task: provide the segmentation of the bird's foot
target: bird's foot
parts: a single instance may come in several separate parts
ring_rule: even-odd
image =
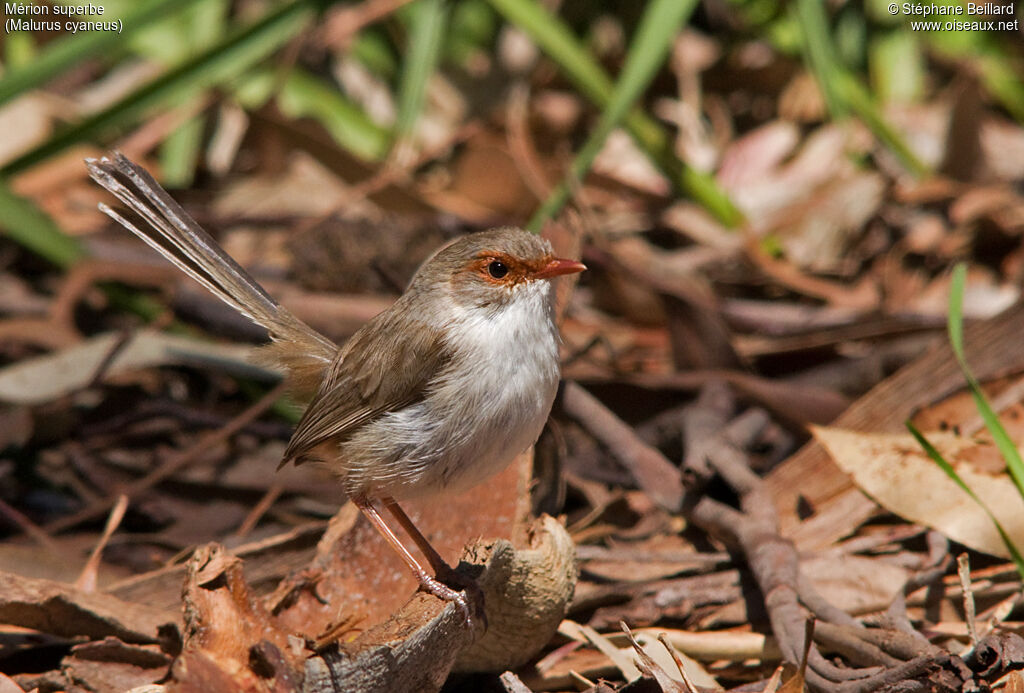
[[[461,591],[454,589],[435,577],[423,573],[418,575],[420,585],[420,589],[442,600],[455,603],[463,614],[467,626],[471,628],[475,625],[468,598],[468,589]],[[450,575],[455,575],[454,571],[450,571]]]

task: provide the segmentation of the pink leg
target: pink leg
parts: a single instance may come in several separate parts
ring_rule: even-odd
[[[393,498],[385,497],[380,500],[386,509],[391,513],[399,524],[409,535],[427,559],[434,571],[435,575],[442,576],[453,572],[451,568],[418,529],[404,511]]]
[[[429,593],[443,600],[455,602],[463,613],[468,624],[473,624],[467,600],[464,594],[449,587],[430,575],[426,571],[392,531],[375,508],[368,499],[360,497],[352,497],[352,501],[372,524],[392,548],[401,557],[417,578],[422,588]],[[436,552],[430,549],[440,562],[447,567]],[[425,542],[421,534],[417,531],[414,536],[418,535]]]

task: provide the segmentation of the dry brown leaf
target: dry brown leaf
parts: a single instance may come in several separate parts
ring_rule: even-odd
[[[627,133],[621,130],[616,130],[610,134],[594,162],[593,168],[595,172],[649,194],[664,196],[670,192],[670,184],[666,179],[651,163],[647,156],[641,152]]]
[[[127,371],[161,365],[192,363],[214,363],[221,369],[254,377],[266,370],[249,364],[246,358],[252,348],[243,346],[215,344],[194,339],[165,334],[151,330],[141,330],[133,335],[123,346],[119,344],[123,337],[120,333],[102,334],[58,352],[20,361],[0,370],[0,402],[33,405],[45,403],[88,385],[104,365],[107,376]]]
[[[737,190],[745,186],[763,183],[766,176],[777,175],[777,169],[800,143],[800,132],[795,124],[781,120],[776,120],[760,127],[731,142],[724,154],[716,177],[721,185],[728,190]]]
[[[663,693],[698,693],[685,679],[681,681],[677,680],[677,676],[670,675],[672,661],[670,656],[668,667],[664,666],[656,661],[634,638],[626,625],[622,623],[621,625],[636,655],[636,663],[645,677],[654,679]]]
[[[291,215],[306,217],[329,214],[344,203],[347,213],[357,214],[371,204],[364,199],[357,199],[340,179],[312,157],[303,152],[296,152],[290,156],[284,170],[263,176],[248,176],[227,187],[213,202],[212,211],[216,216],[229,218],[236,216],[251,218],[262,216],[271,217],[284,217]]]
[[[817,272],[831,272],[837,270],[843,263],[854,236],[877,211],[882,202],[886,184],[883,177],[874,173],[856,173],[848,176],[837,177],[816,190],[808,200],[798,202],[781,213],[782,225],[779,236],[788,258],[795,264],[805,269]]]
[[[831,604],[848,613],[866,613],[885,609],[902,588],[909,576],[909,572],[904,568],[882,560],[852,555],[826,555],[800,561],[800,568],[804,576],[810,580],[818,592]]]
[[[805,679],[803,670],[787,664],[783,666],[783,682],[776,690],[780,693],[805,693],[806,689],[805,683]]]
[[[838,465],[849,474],[861,489],[889,510],[908,520],[937,529],[956,541],[980,551],[1002,557],[1010,557],[993,523],[981,508],[929,458],[911,435],[871,434],[833,428],[813,427],[812,431]],[[995,514],[1013,541],[1019,546],[1024,545],[1024,503],[1008,475],[981,472],[966,459],[980,443],[947,433],[927,433],[928,439],[945,457],[964,481]]]

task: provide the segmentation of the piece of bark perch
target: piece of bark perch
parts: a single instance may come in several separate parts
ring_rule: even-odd
[[[461,671],[486,670],[525,660],[548,641],[563,616],[576,582],[574,544],[563,527],[547,516],[537,521],[530,532],[530,548],[518,550],[505,540],[481,543],[469,548],[457,571],[475,579],[484,591],[488,627],[478,618],[469,629],[458,606],[419,592],[391,618],[349,642],[334,643],[315,651],[309,648],[314,633],[290,634],[249,590],[242,574],[242,562],[215,544],[199,549],[190,561],[185,590],[185,642],[182,655],[174,664],[167,692],[234,691],[316,692],[337,691],[438,691],[458,659]]]

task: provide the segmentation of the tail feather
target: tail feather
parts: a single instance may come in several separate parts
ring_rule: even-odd
[[[297,362],[294,357],[274,359],[287,368],[299,371],[324,369],[337,354],[338,346],[296,317],[272,298],[234,259],[229,256],[147,172],[119,153],[114,153],[113,158],[87,159],[86,164],[93,179],[146,221],[151,228],[141,228],[105,204],[100,204],[101,210],[141,239],[218,298],[258,324],[266,328],[275,342],[282,343],[292,342],[304,357]],[[269,353],[284,355],[287,350],[275,349]]]

